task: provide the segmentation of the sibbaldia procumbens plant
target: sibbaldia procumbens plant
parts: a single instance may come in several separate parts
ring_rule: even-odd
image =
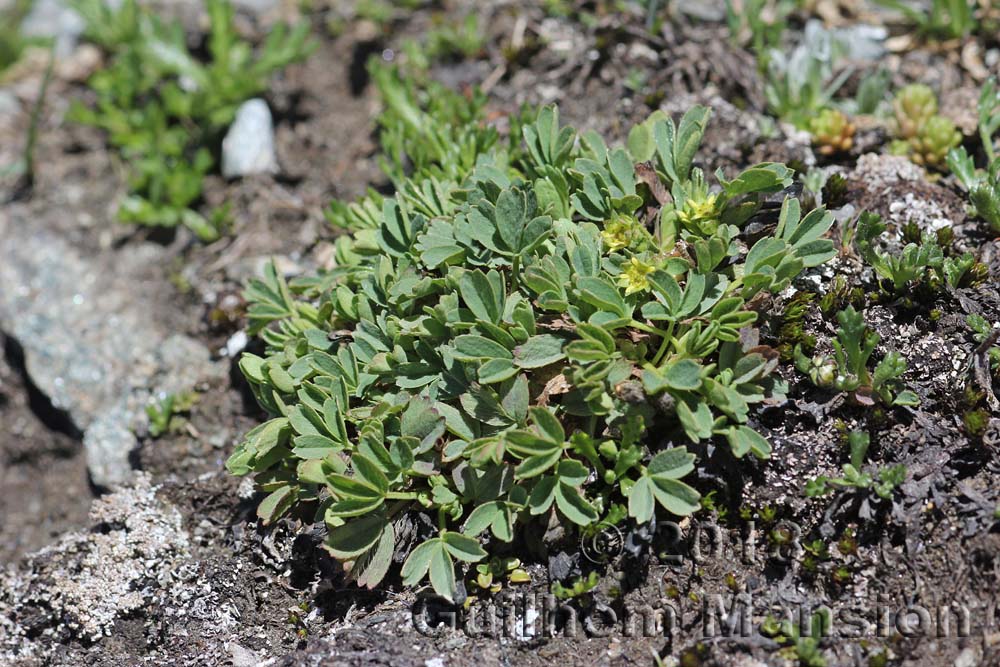
[[[264,357],[246,353],[239,364],[259,402],[273,417],[249,432],[227,463],[230,472],[252,475],[265,495],[257,513],[265,524],[293,512],[327,524],[326,547],[359,585],[375,587],[401,555],[403,584],[429,583],[445,599],[456,596],[456,564],[483,562],[498,543],[517,542],[527,526],[559,521],[569,530],[592,530],[599,525],[691,514],[699,508],[699,493],[683,479],[694,470],[696,456],[686,448],[709,440],[726,443],[733,457],[768,457],[769,442],[748,425],[753,405],[782,397],[777,351],[759,343],[748,301],[761,293],[782,291],[802,270],[833,257],[832,243],[824,238],[833,218],[821,210],[802,216],[797,199],[785,197],[775,231],[750,244],[741,229],[792,181],[792,171],[780,164],[757,164],[727,181],[720,172],[711,180],[693,164],[710,111],[696,106],[676,124],[660,112],[633,131],[626,148],[609,148],[600,136],[560,125],[557,108],[547,107],[522,128],[523,146],[496,144],[476,155],[468,175],[446,174],[401,188],[398,196],[385,199],[376,219],[339,242],[336,268],[288,283],[273,267],[248,287],[250,330],[267,345]],[[428,518],[399,529],[404,516]]]

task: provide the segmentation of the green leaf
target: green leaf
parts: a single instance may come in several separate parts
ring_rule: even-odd
[[[698,402],[693,410],[686,401],[677,401],[676,408],[678,417],[688,436],[694,442],[711,437],[714,420],[711,411],[706,403]]]
[[[626,317],[626,308],[624,300],[618,288],[603,279],[590,277],[582,277],[577,280],[576,284],[581,293],[581,298],[587,303],[610,312],[620,317]]]
[[[259,505],[257,511],[257,515],[261,520],[264,525],[270,525],[283,516],[294,504],[297,499],[298,493],[297,488],[289,485],[283,485],[268,495]]]
[[[450,531],[445,531],[442,535],[443,542],[448,552],[457,559],[467,562],[476,562],[486,557],[487,553],[482,548],[478,541],[467,535]]]
[[[530,337],[527,341],[516,348],[514,355],[515,362],[519,367],[530,369],[543,367],[565,358],[563,350],[564,341],[557,336],[549,334],[541,334]]]
[[[680,391],[696,391],[702,384],[701,375],[704,368],[691,359],[681,359],[669,363],[660,369],[657,369],[656,373],[664,385],[669,388]]]
[[[529,411],[532,421],[539,434],[546,438],[551,442],[561,445],[566,440],[565,432],[561,424],[549,408],[543,407],[531,407]]]
[[[413,549],[404,563],[401,572],[403,584],[407,586],[415,586],[424,578],[430,566],[433,555],[443,549],[440,538],[433,538],[422,543]]]
[[[342,560],[357,557],[375,545],[382,534],[387,522],[385,515],[376,513],[346,523],[342,526],[330,529],[329,533],[324,545],[331,555]]]
[[[558,478],[554,476],[547,476],[538,480],[532,489],[528,499],[528,505],[533,516],[547,512],[555,500],[556,488],[558,484]]]
[[[652,485],[652,481],[647,477],[642,477],[633,485],[629,493],[629,502],[628,507],[629,515],[635,519],[637,523],[641,525],[649,522],[653,515],[654,507],[654,497]]]
[[[478,377],[480,382],[484,384],[493,384],[507,380],[517,374],[519,370],[518,366],[515,366],[513,361],[509,359],[490,359],[481,366],[478,371]]]
[[[521,249],[521,235],[525,226],[526,206],[524,195],[514,190],[504,190],[497,199],[495,219],[497,230],[501,238],[510,250],[515,251]]]
[[[391,523],[386,522],[377,542],[367,551],[357,557],[351,566],[348,578],[355,580],[359,586],[371,589],[378,585],[386,575],[393,560],[395,541],[395,534]]]
[[[652,477],[652,491],[658,503],[671,513],[678,516],[687,516],[699,510],[700,494],[694,489],[680,481],[658,477]]]
[[[473,361],[479,359],[512,359],[514,355],[502,345],[494,341],[478,335],[462,335],[455,339],[456,358],[465,361]]]
[[[454,568],[454,564],[448,551],[442,546],[438,546],[431,554],[429,566],[431,583],[436,593],[450,602],[453,602],[456,590],[456,584]]]
[[[463,529],[466,534],[474,537],[478,535],[491,525],[494,521],[504,510],[504,503],[500,501],[491,501],[480,505],[471,512],[467,518]]]
[[[559,460],[562,455],[562,451],[559,449],[528,457],[515,468],[515,476],[519,479],[528,479],[542,474],[554,466]]]
[[[599,516],[593,505],[586,501],[576,488],[560,482],[555,489],[555,501],[559,511],[571,521],[581,526],[587,526],[597,521]]]
[[[384,496],[388,492],[389,483],[387,477],[374,461],[359,453],[355,453],[351,458],[351,463],[357,478],[378,492],[379,496]]]
[[[729,429],[726,434],[728,440],[733,454],[737,458],[741,458],[748,452],[753,453],[754,456],[761,459],[766,459],[770,457],[771,449],[770,445],[766,439],[754,430],[746,426],[737,426]]]
[[[459,282],[460,292],[463,300],[476,317],[480,320],[493,323],[499,323],[503,312],[504,300],[504,289],[499,274],[495,271],[491,271],[489,277],[478,270],[464,272]]]
[[[648,466],[649,475],[667,479],[680,479],[694,470],[694,464],[695,456],[687,451],[686,447],[675,447],[656,454],[651,460]]]

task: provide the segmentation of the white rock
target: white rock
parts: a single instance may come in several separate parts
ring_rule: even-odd
[[[245,348],[248,343],[248,337],[246,332],[241,330],[233,334],[227,341],[225,348],[226,355],[231,358],[235,358]]]
[[[222,172],[227,179],[253,174],[279,172],[275,150],[272,116],[264,100],[256,98],[243,103],[238,110],[234,121],[223,140],[222,149]]]
[[[26,16],[21,25],[21,34],[27,37],[53,38],[55,42],[55,55],[59,58],[67,58],[74,50],[78,40],[85,28],[85,20],[63,0],[37,0],[33,5],[30,13]]]

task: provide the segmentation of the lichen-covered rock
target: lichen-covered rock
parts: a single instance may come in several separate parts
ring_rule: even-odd
[[[860,156],[854,169],[847,176],[850,198],[857,210],[866,210],[880,214],[892,232],[897,233],[908,223],[915,223],[922,232],[930,232],[946,227],[953,227],[963,223],[966,218],[964,202],[951,190],[939,184],[927,181],[923,169],[904,157],[870,153]]]
[[[118,620],[146,606],[164,589],[174,584],[189,547],[189,536],[183,528],[180,512],[159,499],[147,476],[139,474],[134,486],[94,501],[90,514],[91,530],[68,535],[29,558],[25,570],[0,574],[0,629],[0,663],[43,656],[52,642],[77,641],[91,643],[108,636]]]
[[[191,389],[195,382],[224,372],[211,363],[210,354],[203,344],[182,336],[168,334],[151,313],[142,272],[165,261],[163,248],[149,243],[131,249],[126,257],[84,257],[61,236],[33,229],[28,219],[0,216],[0,331],[16,340],[23,349],[25,369],[33,384],[50,399],[54,407],[65,412],[77,431],[83,435],[90,477],[97,487],[112,488],[128,482],[133,472],[129,457],[138,444],[134,433],[145,424],[144,407],[151,394],[160,391],[175,392]]]

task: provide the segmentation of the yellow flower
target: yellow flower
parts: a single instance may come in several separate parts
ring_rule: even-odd
[[[604,228],[601,233],[602,239],[605,245],[609,250],[614,251],[620,250],[629,246],[631,239],[633,225],[637,223],[633,218],[621,214],[615,213],[612,218],[605,223]]]
[[[639,260],[633,256],[624,267],[622,272],[618,277],[618,282],[619,286],[625,289],[626,296],[642,291],[649,290],[649,284],[647,276],[655,270],[654,267]]]
[[[697,199],[688,198],[685,202],[683,208],[677,211],[678,219],[687,226],[696,226],[700,227],[704,222],[715,222],[717,217],[716,206],[718,195],[713,194],[701,199]]]

